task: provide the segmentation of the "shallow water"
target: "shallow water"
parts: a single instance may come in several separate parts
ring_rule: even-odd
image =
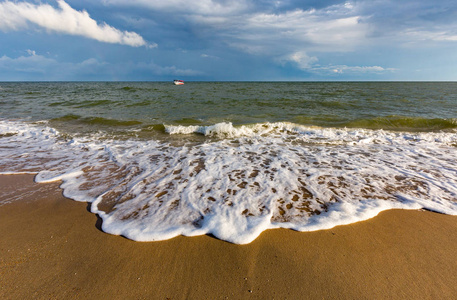
[[[93,83],[0,83],[0,152],[0,172],[38,172],[36,180],[40,182],[63,180],[64,194],[74,200],[92,202],[92,211],[102,217],[104,231],[125,236],[135,240],[161,240],[180,235],[212,234],[221,239],[236,243],[249,243],[265,229],[283,227],[304,231],[322,229],[367,219],[386,209],[397,208],[425,208],[449,214],[457,214],[457,162],[455,158],[457,142],[457,83],[301,83],[189,82],[182,86],[175,86],[170,83],[97,82]]]

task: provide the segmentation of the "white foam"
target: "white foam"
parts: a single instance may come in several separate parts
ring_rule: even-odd
[[[0,172],[1,175],[35,175],[38,173],[36,172]]]
[[[447,132],[435,132],[431,133],[423,132],[414,133],[410,132],[395,132],[380,130],[357,129],[335,128],[310,127],[287,122],[265,123],[260,123],[249,125],[233,126],[231,122],[225,123],[226,122],[208,126],[197,126],[165,125],[165,131],[172,135],[188,135],[194,133],[224,138],[254,137],[271,134],[280,135],[296,134],[300,135],[300,140],[306,142],[341,145],[350,143],[355,144],[368,144],[379,143],[388,144],[395,140],[395,143],[426,142],[449,144],[453,144],[457,143],[456,134]]]
[[[81,170],[80,170],[72,172],[68,173],[67,173],[53,177],[46,179],[41,179],[46,172],[44,171],[40,173],[37,180],[42,183],[48,183],[58,181],[66,181],[70,180],[79,176],[81,176],[85,173]]]
[[[65,139],[55,130],[44,124],[30,124],[0,120],[0,146],[2,150],[0,169],[6,172],[39,172],[35,179],[39,182],[62,180],[65,196],[80,201],[92,202],[91,210],[102,218],[104,231],[140,241],[164,240],[180,235],[192,236],[210,234],[227,241],[240,244],[249,243],[265,230],[280,227],[304,231],[324,229],[368,219],[387,209],[398,208],[413,209],[424,208],[448,214],[457,214],[457,164],[455,157],[457,134],[451,132],[429,133],[412,133],[357,129],[339,129],[307,127],[289,123],[271,123],[235,126],[230,123],[222,123],[211,126],[165,126],[168,133],[186,135],[196,133],[218,138],[195,145],[174,146],[170,143],[152,140],[133,140],[121,141],[102,139],[92,136]]]

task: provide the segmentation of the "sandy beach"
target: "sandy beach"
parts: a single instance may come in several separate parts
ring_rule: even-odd
[[[50,184],[33,183],[33,175],[1,175],[0,183],[0,299],[7,299],[209,299],[430,299],[451,299],[457,294],[457,217],[424,211],[390,210],[367,221],[323,231],[303,233],[290,230],[268,230],[249,245],[234,245],[209,236],[193,237],[180,237],[165,241],[140,243],[100,231],[100,220],[88,211],[88,205],[64,198],[58,182]]]

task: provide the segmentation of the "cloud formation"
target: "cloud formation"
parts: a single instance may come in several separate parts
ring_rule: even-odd
[[[104,74],[104,80],[124,80],[137,79],[135,75],[142,72],[154,76],[190,76],[201,75],[202,72],[188,68],[184,69],[173,66],[165,66],[159,65],[153,62],[142,62],[138,63],[129,61],[114,64],[94,58],[90,58],[77,62],[61,62],[56,59],[39,54],[34,50],[28,49],[24,51],[29,55],[23,55],[14,58],[4,55],[0,57],[0,81],[16,80],[20,78],[27,80],[74,80],[82,76],[90,77]],[[118,75],[114,78],[105,74],[123,74],[122,76]]]
[[[342,52],[352,50],[364,40],[368,30],[367,26],[360,22],[361,16],[350,16],[314,10],[297,10],[278,14],[259,14],[251,15],[241,27],[244,30],[238,36],[238,40],[244,44],[248,44],[254,41],[257,46],[261,45],[266,52],[273,41],[279,45],[282,45],[282,49],[288,49],[289,53],[294,53],[302,49],[306,49],[306,51],[319,51]]]
[[[51,69],[53,64],[45,65],[47,56],[56,59],[60,64],[82,62],[106,77],[116,73],[116,78],[148,79],[153,78],[161,80],[170,76],[180,76],[195,80],[336,80],[406,80],[443,78],[449,80],[456,78],[455,65],[457,61],[455,46],[457,39],[457,1],[443,0],[432,2],[426,0],[382,1],[358,0],[205,0],[198,1],[178,0],[104,0],[100,1],[80,0],[0,0],[0,34],[4,67],[8,57],[15,57],[25,49],[35,49],[23,53],[25,61],[39,60],[39,53],[48,53],[41,61],[44,68]],[[23,29],[66,34],[62,38],[63,43],[52,38],[43,41],[41,36],[16,31]],[[69,35],[83,36],[94,40],[87,49],[81,49],[79,40]],[[31,70],[33,66],[22,68],[19,57],[14,62],[9,60],[10,66]],[[145,48],[157,47],[157,44],[148,44],[145,40],[155,40],[161,47],[152,53]],[[134,47],[113,47],[95,41],[129,45]],[[124,27],[130,31],[120,31]]]
[[[11,58],[5,55],[0,58],[0,70],[2,74],[20,73],[25,74],[32,74],[32,76],[42,76],[48,72],[48,70],[58,70],[63,66],[53,59],[47,58],[41,55],[37,55],[35,51],[27,49],[28,56],[20,56],[16,58]],[[10,78],[11,75],[7,75],[9,76],[2,79],[5,80],[10,80],[15,78]]]
[[[372,1],[362,0],[345,2],[328,0],[295,0],[281,1],[215,0],[187,1],[183,0],[104,0],[105,6],[139,8],[152,14],[161,27],[178,25],[204,42],[212,41],[225,44],[239,50],[252,54],[261,54],[273,56],[277,59],[283,56],[292,54],[298,51],[341,52],[353,51],[360,47],[379,44],[384,45],[390,41],[402,45],[426,41],[436,42],[445,41],[455,41],[457,37],[455,12],[457,8],[455,1],[447,0],[432,3],[422,0],[406,0],[399,3],[392,1]]]
[[[177,19],[186,29],[186,34],[191,34],[195,41],[200,42],[194,46],[207,45],[217,47],[221,45],[233,50],[243,52],[249,55],[260,56],[265,58],[276,64],[294,66],[301,70],[308,70],[312,64],[318,61],[316,53],[322,52],[335,53],[341,53],[353,51],[366,42],[371,29],[365,21],[367,18],[349,2],[326,5],[319,2],[320,8],[302,2],[298,5],[292,1],[266,1],[256,2],[244,0],[229,1],[223,0],[203,0],[195,3],[183,0],[160,1],[156,0],[104,0],[105,5],[131,7],[139,7],[154,14],[161,22],[161,26],[175,26]],[[203,54],[207,50],[202,49]]]
[[[55,8],[47,4],[42,4],[36,5],[25,2],[15,2],[7,1],[0,3],[0,30],[5,31],[16,31],[27,27],[29,23],[35,24],[47,30],[62,33],[87,37],[101,42],[122,44],[136,47],[143,46],[147,46],[146,41],[138,34],[134,32],[124,31],[119,30],[105,23],[99,24],[84,10],[80,11],[75,10],[63,0],[57,0],[58,8]],[[157,46],[153,44],[152,47]]]
[[[351,50],[364,41],[369,31],[369,27],[362,21],[363,17],[357,14],[352,5],[346,3],[319,9],[310,8],[305,10],[298,8],[292,10],[276,11],[267,10],[261,11],[248,9],[239,11],[237,15],[226,14],[228,15],[189,14],[183,15],[189,25],[199,31],[203,31],[208,35],[223,41],[231,46],[249,53],[283,56],[287,53],[280,53],[279,48],[286,49],[289,54],[302,50],[334,51],[338,52]]]

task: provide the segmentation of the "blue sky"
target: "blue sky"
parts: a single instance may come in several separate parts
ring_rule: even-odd
[[[327,0],[283,1],[257,0],[253,1],[239,0],[111,0],[4,1],[0,1],[0,81],[51,80],[171,80],[175,78],[187,80],[422,80],[457,80],[457,0],[406,0],[402,1],[370,0],[346,1]]]

